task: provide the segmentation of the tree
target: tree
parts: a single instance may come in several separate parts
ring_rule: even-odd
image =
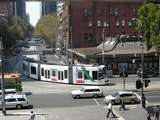
[[[160,8],[157,4],[151,3],[144,3],[146,4],[142,5],[138,11],[137,26],[137,30],[141,32],[142,32],[143,36],[144,39],[147,45],[147,48],[150,49],[152,47],[156,47],[158,50],[160,47]]]
[[[57,16],[55,15],[45,15],[47,16],[42,16],[40,20],[38,22],[35,29],[33,34],[34,36],[38,36],[42,38],[48,42],[51,43],[55,43],[56,41],[56,40],[58,29],[59,24],[58,20],[59,21]]]
[[[3,24],[0,25],[0,37],[1,35],[4,41],[4,47],[8,49],[9,48],[15,44],[17,44],[15,43],[19,40],[22,40],[27,36],[29,32],[33,30],[33,27],[25,20],[19,17],[15,17],[15,16],[13,17],[8,19],[7,23]]]

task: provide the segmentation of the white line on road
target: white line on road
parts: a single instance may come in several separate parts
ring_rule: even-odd
[[[99,102],[94,98],[93,100],[96,102],[97,106],[100,106]]]
[[[125,120],[118,112],[113,109],[113,113],[116,114],[118,120]]]

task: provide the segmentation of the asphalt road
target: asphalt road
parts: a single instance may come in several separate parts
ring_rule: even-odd
[[[87,106],[103,106],[105,105],[103,101],[103,98],[88,98],[74,99],[72,98],[71,93],[59,93],[59,94],[54,93],[50,93],[48,94],[34,94],[31,96],[32,102],[34,106],[34,108],[58,108],[73,107],[77,107],[82,106],[80,107]],[[153,91],[152,93],[148,92],[148,94],[146,91],[145,95],[148,102],[150,104],[160,103],[160,95],[159,91]],[[138,94],[140,94],[139,92]]]

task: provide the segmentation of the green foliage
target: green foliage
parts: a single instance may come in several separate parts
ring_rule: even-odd
[[[148,49],[149,49],[154,46],[154,47],[159,48],[160,48],[160,8],[157,4],[151,3],[147,3],[143,5],[138,11],[137,26],[137,30],[143,33],[143,35],[144,39],[147,44]]]
[[[1,23],[0,28],[0,37],[1,35],[4,41],[4,46],[5,48],[9,48],[15,44],[17,40],[22,40],[26,37],[24,36],[27,36],[30,31],[33,31],[33,27],[25,20],[21,19],[23,18],[17,17],[13,17],[8,19],[8,23],[7,23],[3,25]]]
[[[34,36],[38,36],[42,38],[48,42],[51,43],[55,43],[57,35],[57,34],[59,23],[58,17],[55,15],[45,15],[47,16],[42,16],[40,20],[38,22],[35,29],[33,34]]]

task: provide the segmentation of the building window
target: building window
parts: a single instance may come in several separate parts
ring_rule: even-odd
[[[122,16],[125,16],[125,10],[122,10],[121,13]]]
[[[103,15],[107,16],[105,15],[107,15],[107,10],[103,10]]]
[[[133,27],[136,27],[136,19],[134,18],[132,18],[132,22],[131,22]]]
[[[122,20],[122,27],[125,27],[125,20]]]
[[[88,26],[91,27],[92,27],[92,21],[89,21],[89,22]]]
[[[90,33],[89,36],[89,40],[92,41],[93,37],[92,33]]]
[[[128,24],[128,26],[131,27],[132,25],[132,23],[129,19]]]
[[[120,22],[118,21],[116,21],[116,26],[119,27],[120,26]]]
[[[101,21],[99,19],[97,22],[97,26],[100,27],[101,25]]]
[[[84,33],[84,39],[87,40],[88,40],[88,33]]]
[[[136,8],[133,8],[133,15],[136,16],[137,16],[137,12]]]
[[[107,25],[106,21],[104,21],[103,26],[106,27],[107,27]]]
[[[87,12],[88,16],[92,16],[92,10],[90,8]]]
[[[109,27],[109,23],[108,23],[105,21],[104,20],[103,26],[105,27]]]
[[[114,9],[114,15],[117,16],[118,16],[118,9]]]
[[[114,14],[114,10],[112,9],[110,9],[110,15],[113,16]]]

